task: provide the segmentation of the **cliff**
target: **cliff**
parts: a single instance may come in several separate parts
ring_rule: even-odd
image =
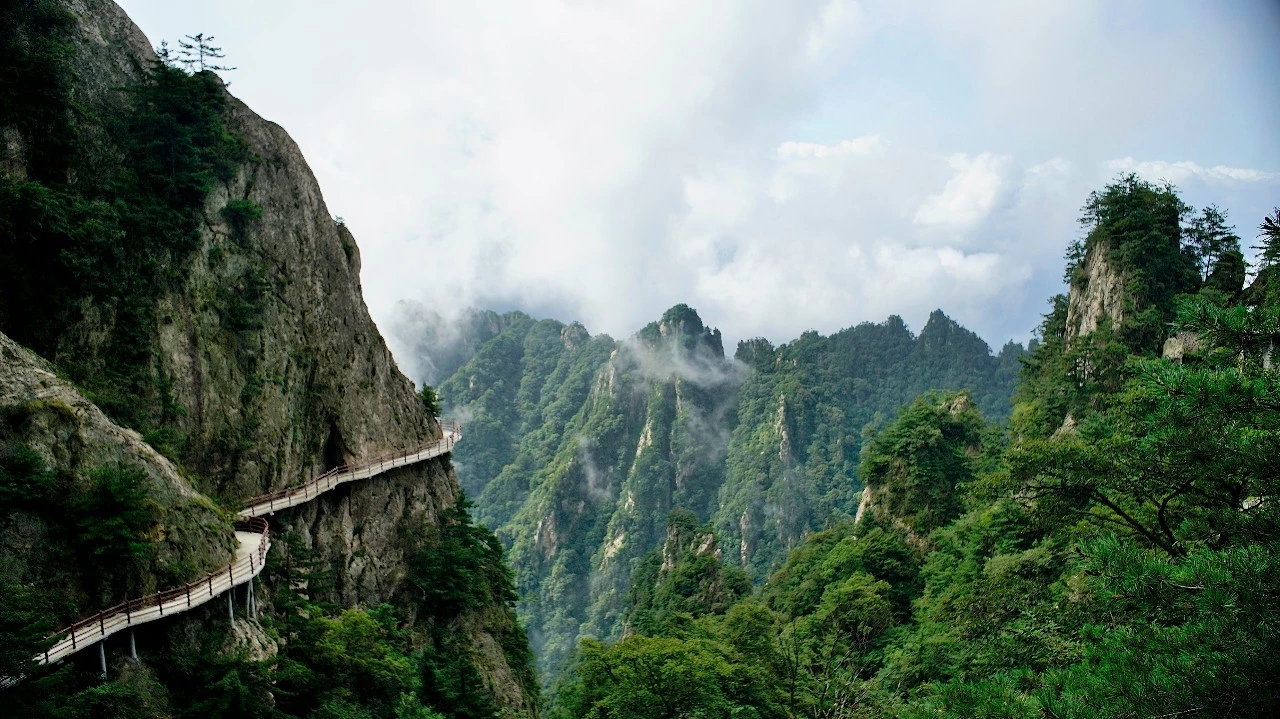
[[[1076,338],[1093,333],[1105,324],[1118,329],[1124,321],[1126,305],[1133,301],[1125,292],[1127,278],[1113,259],[1110,244],[1103,242],[1095,242],[1088,247],[1081,266],[1075,272],[1069,289],[1066,322],[1066,338],[1068,342]]]
[[[150,42],[119,7],[107,0],[64,0],[12,10],[21,22],[8,37],[23,61],[45,68],[55,81],[44,94],[63,104],[48,111],[58,132],[41,130],[20,113],[0,113],[6,151],[3,189],[16,215],[36,217],[57,201],[74,221],[87,212],[102,213],[97,225],[53,226],[32,220],[33,232],[46,232],[65,248],[49,257],[11,233],[3,246],[14,279],[0,293],[0,328],[52,361],[104,409],[166,455],[194,497],[199,491],[231,510],[250,497],[392,450],[412,448],[440,435],[440,429],[394,361],[366,308],[361,291],[359,250],[351,233],[333,217],[300,150],[287,133],[231,96],[213,73],[187,74],[159,66]],[[459,494],[447,456],[356,482],[272,519],[274,533],[295,538],[287,546],[309,553],[331,578],[313,599],[348,607],[405,604],[409,558]],[[530,709],[530,698],[512,678],[516,671],[484,648],[497,645],[480,620],[463,618],[457,624],[473,649],[485,683],[506,707]],[[175,173],[152,172],[148,163],[164,151],[174,152]],[[18,87],[15,94],[36,108],[41,94]],[[44,284],[20,282],[23,273],[49,276]]]
[[[58,624],[68,623],[106,606],[194,579],[229,562],[236,539],[227,516],[201,495],[170,461],[146,444],[138,433],[114,424],[46,362],[0,334],[0,474],[4,474],[0,487],[0,561],[9,580],[39,588],[49,601]],[[143,545],[127,534],[114,534],[114,528],[99,526],[127,499],[131,516],[114,518],[146,539]]]

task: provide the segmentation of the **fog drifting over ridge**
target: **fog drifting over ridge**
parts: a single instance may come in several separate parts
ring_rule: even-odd
[[[1063,249],[1078,233],[1074,220],[1087,194],[1125,170],[1179,184],[1188,203],[1224,207],[1248,246],[1263,214],[1280,201],[1280,99],[1274,91],[1280,62],[1280,12],[1275,3],[1105,2],[901,3],[828,0],[780,2],[625,2],[607,5],[537,0],[507,6],[396,1],[354,6],[212,0],[197,7],[149,0],[121,2],[154,43],[193,32],[212,32],[238,70],[227,74],[233,92],[294,135],[319,178],[332,213],[344,217],[362,247],[364,296],[384,331],[395,321],[399,300],[414,300],[447,316],[468,305],[583,322],[590,330],[624,338],[681,301],[725,333],[726,347],[753,335],[786,342],[810,327],[825,333],[898,313],[915,329],[938,307],[992,343],[1026,338],[1060,283]]]

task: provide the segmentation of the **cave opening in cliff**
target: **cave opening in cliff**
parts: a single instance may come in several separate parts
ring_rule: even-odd
[[[341,433],[335,422],[330,422],[330,429],[323,450],[323,455],[324,471],[329,471],[344,464],[344,445]]]

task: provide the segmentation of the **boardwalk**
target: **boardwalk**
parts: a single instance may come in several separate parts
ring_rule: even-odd
[[[236,524],[237,547],[235,557],[228,566],[185,585],[107,608],[59,631],[66,635],[37,658],[40,663],[52,663],[125,629],[183,612],[206,603],[216,596],[236,586],[247,583],[261,572],[270,546],[269,531],[266,520],[255,519]]]
[[[362,463],[354,467],[342,466],[335,468],[304,484],[279,490],[250,499],[238,514],[245,518],[262,516],[305,503],[343,483],[364,479],[395,469],[449,453],[461,436],[461,425],[451,422],[440,422],[444,437],[409,451],[394,452]]]
[[[270,545],[269,526],[261,516],[305,503],[343,483],[364,479],[448,453],[461,437],[461,427],[457,423],[441,422],[444,437],[408,451],[401,450],[351,466],[338,467],[303,484],[250,499],[239,513],[241,520],[236,526],[237,548],[232,562],[223,568],[182,586],[122,603],[98,612],[54,633],[57,640],[49,649],[34,658],[37,664],[55,663],[74,653],[92,646],[102,647],[101,642],[111,635],[132,627],[183,612],[206,603],[216,596],[249,582],[262,571]],[[22,678],[0,677],[0,690],[13,685]]]

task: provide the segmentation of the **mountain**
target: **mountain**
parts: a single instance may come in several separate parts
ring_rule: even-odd
[[[520,608],[545,680],[549,682],[583,635],[615,639],[622,630],[630,577],[645,555],[662,543],[668,514],[678,509],[716,529],[728,560],[760,581],[810,533],[855,513],[859,489],[856,470],[863,426],[890,418],[900,406],[928,389],[970,387],[991,419],[1006,419],[1022,347],[1010,343],[995,357],[982,340],[937,311],[917,337],[896,316],[881,324],[865,324],[825,337],[812,332],[777,348],[763,338],[740,343],[733,359],[725,356],[720,332],[708,328],[692,308],[678,305],[625,341],[590,334],[580,325],[533,319],[518,312],[500,316],[473,311],[464,317],[488,317],[484,324],[502,330],[475,345],[474,354],[437,388],[449,413],[465,419],[468,440],[456,453],[459,481],[476,503],[477,520],[494,528],[509,549],[523,601]],[[466,327],[454,335],[475,337]],[[444,334],[430,324],[428,334]]]
[[[680,510],[669,515],[667,541],[638,564],[627,601],[627,630],[614,640],[584,639],[556,688],[548,714],[558,719],[579,716],[986,717],[1212,716],[1226,719],[1273,716],[1280,710],[1280,634],[1273,620],[1280,608],[1280,510],[1270,499],[1280,490],[1280,381],[1273,354],[1280,337],[1280,308],[1271,287],[1280,258],[1280,208],[1262,223],[1262,268],[1245,289],[1238,238],[1211,205],[1197,217],[1169,185],[1154,185],[1128,174],[1090,196],[1085,206],[1087,237],[1068,252],[1069,293],[1055,297],[1019,378],[1010,423],[992,426],[978,411],[981,394],[929,391],[865,434],[857,472],[864,487],[856,515],[808,535],[754,592],[737,582],[718,529]]]
[[[7,650],[0,677],[32,677],[7,695],[19,716],[63,716],[70,705],[106,717],[119,705],[146,707],[155,714],[207,715],[234,693],[239,712],[308,716],[356,707],[381,717],[434,708],[451,716],[494,716],[499,710],[536,713],[537,695],[500,545],[467,516],[447,454],[339,486],[268,518],[272,548],[248,605],[260,608],[227,633],[227,609],[217,602],[137,630],[141,665],[121,660],[119,645],[105,644],[111,680],[98,687],[96,652],[80,652],[67,667],[49,673],[30,663],[48,631],[127,598],[188,583],[231,561],[236,513],[249,497],[304,484],[327,471],[438,441],[443,430],[391,356],[361,297],[359,248],[349,230],[333,217],[300,150],[287,133],[237,100],[213,71],[192,72],[157,52],[124,12],[110,0],[35,0],[0,5],[0,398],[5,421],[0,428],[0,633]],[[351,672],[356,666],[383,667],[374,679]]]
[[[714,523],[724,545],[736,548],[736,561],[760,580],[776,567],[806,534],[840,519],[852,517],[861,487],[857,474],[864,427],[887,421],[918,395],[933,389],[969,389],[987,420],[1002,421],[1009,417],[1011,396],[1023,353],[1022,347],[1010,342],[995,357],[980,338],[936,310],[917,337],[895,316],[880,324],[865,323],[825,337],[811,332],[776,348],[761,339],[740,343],[736,357],[754,370],[742,388],[727,461],[728,470]]]

